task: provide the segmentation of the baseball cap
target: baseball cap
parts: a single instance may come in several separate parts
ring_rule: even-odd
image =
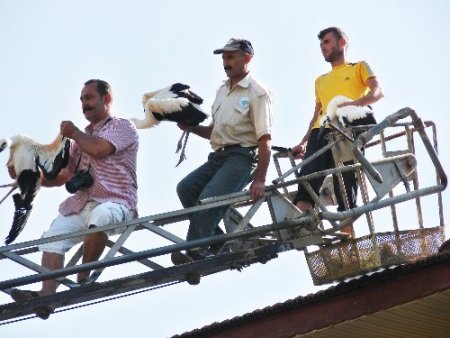
[[[226,43],[226,44],[223,48],[214,50],[213,53],[216,54],[222,54],[223,52],[232,51],[242,51],[249,54],[253,56],[254,54],[254,50],[250,41],[244,39],[232,38]]]

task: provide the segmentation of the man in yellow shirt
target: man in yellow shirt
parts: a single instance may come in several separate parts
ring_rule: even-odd
[[[341,107],[349,105],[366,106],[373,104],[383,97],[382,89],[374,73],[366,62],[349,63],[346,59],[346,51],[348,44],[347,35],[338,27],[329,27],[319,32],[320,48],[325,60],[331,64],[333,70],[316,78],[315,89],[316,103],[313,116],[306,133],[298,145],[292,148],[293,153],[296,158],[306,159],[327,144],[325,137],[331,130],[327,128],[323,133],[319,133],[321,117],[326,114],[327,105],[336,95],[342,95],[354,100],[338,105]],[[328,151],[300,169],[300,177],[319,171],[335,167],[331,151]],[[356,206],[357,183],[354,172],[346,172],[343,176],[350,209]],[[300,185],[294,201],[298,208],[304,212],[314,207],[314,202],[304,187]],[[374,124],[375,120],[370,113],[368,117],[354,120],[350,125]],[[325,178],[324,177],[309,181],[313,189],[317,194]],[[340,193],[335,193],[338,200],[338,211],[346,210],[344,201]],[[352,227],[342,228],[343,233],[351,237]],[[338,188],[337,180],[335,177],[334,182],[336,192]]]

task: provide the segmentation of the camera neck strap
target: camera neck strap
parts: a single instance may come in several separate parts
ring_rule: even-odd
[[[77,163],[75,168],[75,172],[77,172],[80,164],[83,153],[84,152],[80,152],[80,155],[79,155]],[[89,163],[87,170],[88,171],[90,170],[91,164]]]

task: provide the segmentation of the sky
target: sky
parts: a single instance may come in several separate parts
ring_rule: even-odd
[[[314,108],[314,80],[330,69],[320,52],[317,34],[322,28],[339,25],[349,36],[348,60],[353,61],[366,60],[377,75],[386,97],[373,106],[378,120],[404,107],[411,107],[425,120],[436,122],[443,167],[450,168],[450,160],[445,149],[450,142],[450,135],[446,133],[449,68],[450,3],[446,0],[382,0],[375,2],[318,0],[312,1],[280,0],[215,1],[89,0],[0,0],[0,94],[3,120],[0,126],[0,138],[25,133],[41,143],[50,143],[58,133],[61,120],[71,120],[82,129],[86,124],[80,108],[79,95],[85,81],[92,78],[106,79],[112,86],[114,97],[113,109],[115,116],[143,118],[142,94],[178,82],[189,84],[192,90],[204,98],[204,110],[209,110],[218,87],[225,78],[220,56],[213,55],[212,50],[223,46],[230,37],[244,37],[252,42],[256,53],[251,64],[252,73],[272,90],[274,101],[273,145],[289,147],[296,145],[305,133]],[[316,292],[329,286],[314,287],[302,252],[296,250],[280,254],[278,259],[246,268],[242,272],[228,271],[204,278],[197,287],[183,283],[117,300],[56,314],[46,321],[36,319],[0,326],[0,337],[57,337],[74,338],[80,335],[118,337],[168,337],[221,321],[300,296]],[[175,190],[176,184],[188,173],[206,160],[210,147],[206,140],[191,135],[186,152],[187,160],[177,167],[178,155],[174,153],[180,132],[175,125],[167,122],[149,130],[140,130],[140,147],[138,159],[139,213],[143,216],[181,209]],[[27,225],[16,242],[39,238],[56,215],[58,205],[69,194],[62,188],[41,188]],[[1,219],[0,238],[6,237],[12,220],[13,206],[9,200],[0,205]],[[130,243],[143,249],[156,246],[154,237],[138,236]],[[185,236],[188,224],[181,223],[167,228],[181,237]],[[19,268],[7,269],[2,265],[2,280],[19,272]],[[0,184],[11,182],[4,168],[0,173]],[[408,212],[403,224],[415,224],[414,213]],[[267,181],[277,177],[272,163]],[[0,166],[5,166],[8,155],[1,153]],[[433,215],[427,226],[439,225]],[[1,304],[8,303],[10,298],[1,294]],[[444,207],[449,203],[447,190],[444,194]],[[430,202],[431,209],[435,210],[435,202]]]

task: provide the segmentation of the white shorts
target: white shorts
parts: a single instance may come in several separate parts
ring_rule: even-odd
[[[43,235],[42,238],[65,234],[87,229],[92,225],[99,227],[110,224],[130,220],[135,217],[135,212],[126,208],[124,205],[111,202],[100,203],[95,201],[88,201],[80,213],[67,216],[60,214],[55,218],[50,227]],[[66,239],[55,242],[44,243],[38,246],[40,251],[63,254],[71,249],[75,245],[79,243],[83,240],[83,236]],[[125,228],[120,228],[105,232],[109,235],[117,234],[122,232]]]

